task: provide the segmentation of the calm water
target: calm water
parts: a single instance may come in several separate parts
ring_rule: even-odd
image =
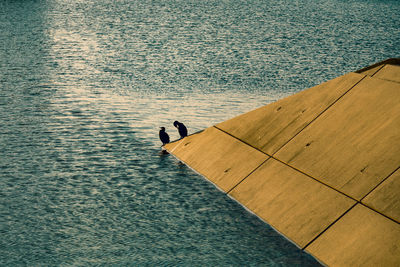
[[[178,136],[172,125],[173,120],[182,121],[194,132],[306,88],[389,57],[398,57],[400,45],[400,1],[342,1],[338,0],[292,1],[233,1],[214,1],[54,0],[1,0],[0,8],[0,266],[7,266],[126,266],[315,266],[317,262],[174,158],[159,154],[158,126],[165,126],[173,140]]]

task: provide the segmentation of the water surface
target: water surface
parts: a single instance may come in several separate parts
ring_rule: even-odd
[[[256,1],[226,1],[43,0],[1,1],[0,9],[0,266],[60,266],[115,265],[144,266],[315,266],[317,262],[218,190],[197,174],[170,156],[161,155],[158,127],[165,126],[172,139],[179,137],[172,124],[175,119],[184,122],[192,133],[247,111],[346,73],[398,54],[400,41],[399,26],[400,2],[396,1]]]

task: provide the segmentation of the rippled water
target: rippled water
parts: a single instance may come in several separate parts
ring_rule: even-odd
[[[173,139],[178,136],[172,125],[173,120],[182,121],[194,132],[303,89],[386,58],[399,56],[400,40],[399,23],[400,5],[399,1],[276,1],[227,1],[41,0],[12,1],[3,0],[0,6],[0,266],[112,265],[193,266],[257,266],[318,265],[316,261],[171,156],[161,155],[157,127],[165,126]]]

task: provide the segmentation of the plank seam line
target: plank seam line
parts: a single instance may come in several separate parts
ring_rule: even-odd
[[[221,129],[216,126],[213,126],[213,127],[222,132],[230,136],[248,146],[262,153],[267,156],[269,157],[265,160],[258,166],[247,175],[234,186],[229,190],[225,193],[228,194],[241,183],[247,178],[254,172],[258,169],[271,158],[271,155],[268,154],[253,146],[244,141],[229,133]]]
[[[322,235],[338,221],[352,209],[358,204],[362,205],[363,206],[368,209],[372,210],[372,211],[377,213],[382,216],[396,223],[396,224],[400,224],[397,221],[374,209],[360,202],[356,202],[345,212],[334,221],[326,228],[314,238],[305,246],[301,249],[304,250],[312,243]]]
[[[347,210],[335,220],[330,224],[322,231],[315,237],[305,245],[302,249],[303,250],[304,250],[312,243],[322,235],[338,221],[352,209],[359,203],[357,202],[356,202]]]
[[[214,125],[213,127],[232,137],[238,140],[248,146],[249,146],[254,149],[270,157],[272,157],[272,156],[256,147],[255,147],[252,145],[237,137],[228,132],[227,132],[224,130]]]
[[[295,134],[286,142],[278,149],[271,155],[273,156],[277,153],[285,146],[290,142],[297,136],[305,129],[320,117],[328,110],[334,105],[362,81],[365,79],[366,75],[362,75],[365,77],[363,77],[346,91],[327,107],[319,114],[314,118],[306,125]]]
[[[377,69],[379,70],[377,70],[371,75],[369,76],[372,77],[376,74],[382,69],[384,69],[382,68],[388,64],[382,64],[380,68]]]
[[[285,162],[277,158],[273,157],[270,158],[274,159],[279,162],[291,168],[296,171],[301,173],[301,174],[305,175],[310,178],[327,187],[334,190],[335,191],[357,202],[359,202],[358,200],[337,189],[332,186],[331,186],[308,174]]]
[[[257,150],[273,159],[274,159],[283,164],[295,170],[296,171],[301,173],[327,187],[332,189],[337,192],[357,202],[359,201],[335,188],[304,172],[287,163],[283,162],[283,161],[264,152],[252,146],[240,139],[223,130],[218,128],[219,127],[213,126],[217,129],[223,132],[245,144]],[[255,168],[257,169],[268,160],[268,158],[266,161],[262,163],[259,167]],[[247,178],[250,174],[254,172],[255,170],[254,171],[244,178],[243,180]],[[231,191],[230,189],[229,193]]]
[[[234,186],[229,190],[225,193],[228,194],[240,184],[252,174],[264,164],[270,159],[272,158],[270,157],[269,157],[265,160],[258,166],[253,170],[246,176],[241,180]]]
[[[370,77],[373,78],[375,80],[377,80],[389,82],[393,83],[400,84],[400,82],[395,80],[392,80],[388,78],[374,77]]]
[[[377,210],[364,203],[360,202],[358,203],[365,207],[373,211],[386,218],[396,223],[396,224],[400,224],[400,222],[399,222],[392,218]]]
[[[400,166],[398,167],[385,178],[380,182],[365,195],[360,200],[360,202],[364,200],[364,198],[365,198],[371,193],[385,181],[391,176],[398,170],[400,169]]]

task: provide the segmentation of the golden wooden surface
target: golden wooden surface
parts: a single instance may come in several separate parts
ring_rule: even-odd
[[[366,197],[362,202],[376,210],[382,213],[396,221],[400,223],[400,168],[386,180],[381,184]]]
[[[204,176],[224,191],[227,192],[248,175],[268,158],[268,156],[248,146],[214,127],[210,127],[201,133],[189,136],[173,144],[166,145],[166,148],[182,161]]]
[[[378,66],[377,66],[373,68],[360,72],[360,74],[366,75],[368,76],[372,76],[379,70],[384,66],[380,65]]]
[[[277,158],[301,170],[315,178],[359,200],[369,192],[381,181],[397,168],[400,162],[400,84],[369,77],[367,77],[355,87],[312,124],[304,130],[276,154]]]
[[[329,266],[400,266],[400,169],[400,83],[397,79],[400,74],[399,59],[389,59],[356,72],[350,73],[310,89],[247,113],[165,146],[173,154],[205,177],[287,237]]]
[[[279,162],[274,159],[270,159],[253,173],[229,194],[290,239],[296,243],[299,247],[303,247],[308,243],[339,217],[353,205],[355,201],[334,190]]]
[[[218,127],[238,138],[270,155],[274,153],[283,145],[302,129],[330,105],[364,77],[364,75],[354,73],[350,73],[283,99],[216,125]]]
[[[311,244],[306,250],[329,266],[369,266],[374,267],[379,266],[392,267],[399,266],[400,262],[400,225],[362,205],[358,204],[322,235]]]
[[[400,66],[392,65],[388,65],[390,64],[386,65],[373,76],[375,78],[383,79],[400,83]]]

